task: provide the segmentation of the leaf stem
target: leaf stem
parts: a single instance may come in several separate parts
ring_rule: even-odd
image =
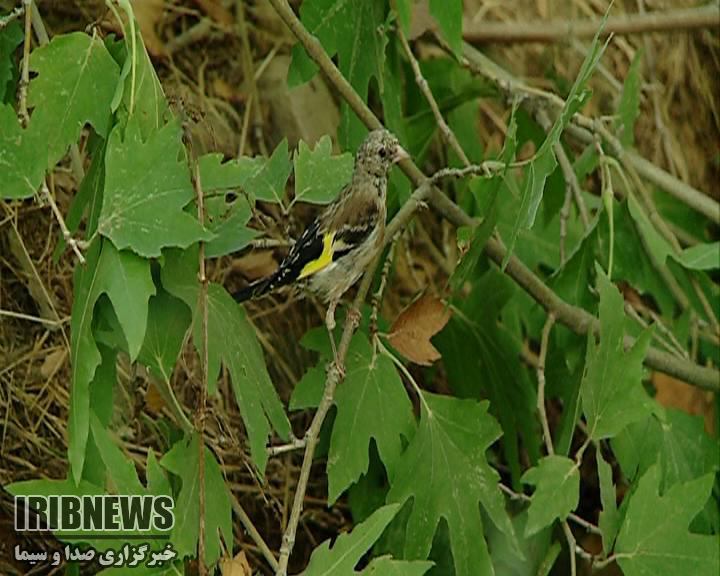
[[[420,401],[423,405],[428,414],[433,414],[423,395],[422,390],[417,383],[414,378],[404,364],[382,344],[379,338],[376,338],[377,347],[381,353],[389,358],[398,368],[401,372],[408,380],[413,387],[418,396]]]

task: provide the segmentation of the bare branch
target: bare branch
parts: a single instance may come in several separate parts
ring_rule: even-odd
[[[570,39],[591,39],[600,27],[600,22],[591,20],[577,20],[571,21],[521,22],[491,22],[485,21],[471,22],[463,28],[463,38],[472,44],[491,43],[506,43],[537,42],[541,43],[566,42]],[[657,32],[674,32],[717,27],[720,11],[715,5],[702,8],[671,10],[661,12],[638,14],[609,18],[601,34],[605,37],[612,35],[642,34]]]

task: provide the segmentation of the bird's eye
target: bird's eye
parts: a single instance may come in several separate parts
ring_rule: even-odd
[[[386,148],[382,147],[381,147],[378,152],[381,158],[385,158],[387,156],[387,152]]]

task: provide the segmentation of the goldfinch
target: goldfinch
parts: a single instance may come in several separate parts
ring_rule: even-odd
[[[254,282],[234,294],[235,301],[240,302],[263,295],[281,286],[296,285],[319,296],[327,304],[326,325],[331,332],[335,325],[334,313],[340,298],[360,277],[382,246],[385,227],[387,178],[391,166],[409,156],[393,134],[382,128],[369,133],[357,152],[351,181],[302,234],[273,274]]]

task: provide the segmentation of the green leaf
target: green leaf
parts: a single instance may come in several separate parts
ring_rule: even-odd
[[[192,317],[188,307],[180,300],[172,296],[163,290],[159,290],[157,295],[149,299],[148,325],[143,344],[138,356],[139,361],[149,368],[154,375],[165,382],[169,382],[187,330],[190,325]]]
[[[14,21],[0,30],[0,104],[5,102],[7,97],[12,91],[10,86],[8,86],[17,75],[13,55],[16,49],[23,41],[24,36],[23,31],[18,21]]]
[[[104,293],[108,295],[122,327],[132,361],[137,356],[144,338],[147,322],[147,302],[155,290],[150,271],[149,262],[129,252],[119,252],[108,242],[95,242],[87,253],[86,264],[76,270],[74,282],[75,292],[71,321],[71,348],[72,382],[68,428],[68,456],[74,478],[79,481],[82,472],[89,427],[90,395],[89,387],[101,358],[92,333],[93,310],[100,295]]]
[[[358,93],[363,100],[367,99],[369,81],[373,76],[380,83],[383,76],[383,68],[386,39],[383,25],[385,20],[385,2],[381,0],[309,0],[301,4],[300,11],[302,22],[312,35],[318,39],[331,57],[337,54],[340,71]],[[361,141],[367,130],[344,103],[341,112],[341,148],[348,150],[354,149]],[[288,79],[294,85],[310,80],[317,68],[298,44],[293,50]]]
[[[89,386],[90,390],[90,405],[94,416],[95,414],[103,426],[107,426],[112,417],[114,402],[114,389],[117,382],[117,362],[118,350],[110,348],[98,342],[98,348],[101,355],[101,361]],[[106,475],[106,466],[100,453],[97,444],[92,435],[89,435],[84,465],[81,478],[91,483],[100,486],[105,485]],[[121,335],[121,329],[118,325],[117,332]]]
[[[333,427],[327,467],[328,479],[328,500],[331,505],[352,484],[368,471],[370,442],[374,439],[380,457],[390,477],[401,454],[403,446],[401,436],[408,440],[412,437],[415,426],[411,403],[404,386],[392,362],[387,356],[376,353],[364,334],[360,333],[353,338],[346,360],[346,377],[343,385],[338,388],[334,401],[337,411]]]
[[[361,572],[362,576],[422,576],[433,566],[433,562],[429,561],[405,561],[395,560],[388,556],[385,556],[375,559]]]
[[[618,108],[618,117],[615,124],[615,128],[619,131],[619,139],[623,146],[628,147],[632,146],[634,142],[634,126],[640,111],[640,102],[642,78],[641,74],[642,58],[643,53],[642,50],[637,50],[626,76]]]
[[[130,248],[141,256],[158,257],[162,248],[172,246],[186,247],[199,240],[211,240],[211,234],[203,229],[195,217],[182,209],[194,198],[194,192],[190,179],[179,127],[173,122],[151,134],[147,141],[143,143],[137,122],[130,121],[125,132],[125,137],[122,141],[120,127],[115,128],[110,135],[106,156],[106,172],[104,198],[99,225],[99,232],[109,238],[119,249]]]
[[[93,412],[90,419],[93,438],[107,469],[110,478],[118,494],[145,494],[146,490],[140,482],[134,462],[131,458],[125,455],[112,439],[108,431]]]
[[[386,557],[374,560],[363,572],[356,572],[354,568],[361,558],[370,548],[395,516],[399,509],[399,505],[387,505],[377,510],[365,521],[353,528],[352,532],[339,535],[331,549],[329,539],[323,543],[314,550],[307,567],[301,576],[353,576],[359,574],[368,576],[372,574],[394,576],[421,576],[432,566],[432,562],[401,562],[393,561]]]
[[[200,157],[198,161],[203,189],[206,193],[224,190],[242,190],[259,200],[275,203],[281,203],[285,193],[285,187],[292,168],[288,152],[287,140],[283,139],[276,148],[270,158],[260,157],[242,157],[223,162],[223,157],[220,153],[207,154]]]
[[[308,369],[295,386],[292,393],[289,404],[290,410],[297,410],[317,407],[321,401],[325,383],[326,375],[326,371],[320,362],[319,364]]]
[[[350,180],[353,168],[353,158],[351,154],[332,155],[332,144],[329,136],[325,135],[317,143],[314,150],[311,150],[305,142],[299,141],[298,151],[294,157],[295,181],[295,193],[294,202],[300,201],[316,204],[326,204],[332,201],[340,191]]]
[[[524,367],[516,360],[521,351],[522,343],[517,341],[508,330],[497,322],[500,313],[516,291],[515,284],[495,268],[490,268],[473,286],[472,292],[465,301],[458,301],[461,314],[454,314],[447,327],[432,339],[443,356],[443,361],[452,390],[460,397],[486,398],[490,400],[490,410],[499,421],[503,431],[502,445],[505,457],[515,481],[519,480],[521,473],[520,468],[519,443],[527,450],[530,461],[534,463],[539,456],[539,447],[541,440],[538,434],[535,415],[536,405],[535,390]],[[468,372],[478,377],[467,378]]]
[[[245,196],[239,196],[232,202],[227,204],[224,197],[208,198],[207,208],[209,217],[207,227],[214,234],[214,238],[205,244],[205,258],[214,258],[238,251],[246,247],[258,236],[259,232],[246,226],[252,215],[252,210]],[[210,218],[211,206],[223,205],[216,216]]]
[[[252,459],[263,474],[267,461],[266,445],[272,426],[281,438],[288,439],[290,432],[290,424],[267,371],[262,353],[253,325],[248,321],[243,307],[238,305],[222,286],[210,284],[208,288],[208,351],[209,393],[215,393],[221,363],[225,365],[230,374],[233,391],[248,435]],[[193,311],[193,337],[196,348],[202,357],[202,322],[199,316],[197,270],[198,254],[196,249],[168,253],[162,273],[163,286],[172,294],[183,300]]]
[[[285,187],[292,168],[289,156],[287,139],[283,139],[277,146],[273,152],[270,158],[265,161],[259,172],[245,182],[245,190],[251,194],[258,200],[282,204],[282,200],[285,195]]]
[[[451,547],[457,576],[476,576],[494,573],[483,533],[483,523],[478,506],[480,502],[493,523],[501,530],[515,539],[512,525],[505,511],[503,497],[497,486],[499,476],[486,460],[485,451],[502,434],[498,423],[487,413],[488,403],[423,393],[419,428],[397,465],[386,500],[401,503],[412,497],[413,507],[408,521],[404,557],[412,559],[426,559],[430,552],[433,538],[440,520],[444,518],[449,529]]]
[[[678,574],[691,574],[695,576],[716,576],[720,571],[720,549],[717,535],[699,535],[688,532],[688,527],[695,516],[704,506],[710,495],[715,478],[710,474],[689,482],[673,486],[661,496],[659,492],[660,473],[657,467],[653,465],[640,480],[637,490],[631,497],[622,527],[617,540],[615,551],[620,567],[626,576],[674,576]]]
[[[288,439],[290,431],[290,424],[266,368],[262,352],[255,333],[255,329],[248,320],[243,307],[239,306],[221,285],[210,284],[208,296],[208,347],[212,354],[216,354],[227,367],[231,377],[233,391],[248,434],[252,457],[262,474],[267,460],[266,444],[270,433],[269,422],[283,439]],[[194,338],[196,343],[201,341],[199,323],[196,319]]]
[[[645,331],[628,352],[624,350],[624,303],[621,293],[597,266],[597,279],[600,296],[600,345],[596,345],[594,336],[589,335],[586,370],[581,385],[582,406],[587,419],[588,435],[595,440],[615,436],[626,426],[645,417],[653,405],[642,387],[643,362],[650,340],[651,331]]]
[[[684,249],[678,256],[672,255],[685,268],[697,270],[712,270],[720,268],[720,242],[713,242],[715,243],[700,244]]]
[[[168,470],[181,478],[182,486],[175,502],[175,523],[171,536],[171,541],[180,558],[188,556],[196,556],[199,533],[199,454],[200,447],[198,434],[193,433],[191,436],[177,442],[159,463]],[[233,540],[231,499],[221,469],[210,450],[205,446],[203,451],[205,459],[205,565],[212,566],[220,558],[223,549],[231,548]],[[221,537],[224,542],[224,548],[220,541]]]
[[[430,0],[429,4],[430,12],[437,21],[444,36],[456,56],[460,57],[462,50],[462,30],[463,2],[450,0]]]
[[[536,487],[528,512],[528,521],[525,528],[525,537],[529,537],[549,525],[557,519],[565,520],[568,514],[577,507],[579,499],[580,476],[579,471],[574,461],[564,456],[551,455],[541,459],[538,465],[528,470],[523,476],[522,481]]]
[[[198,166],[200,173],[200,178],[204,193],[210,193],[222,190],[241,189],[247,181],[258,175],[267,162],[267,158],[259,157],[250,158],[245,156],[230,160],[224,162],[222,153],[212,153],[201,156],[198,160]]]
[[[664,265],[668,255],[672,255],[674,251],[672,247],[669,243],[657,230],[644,210],[640,205],[633,195],[629,195],[627,202],[629,212],[636,224],[640,233],[644,239],[650,253],[660,265]]]
[[[612,440],[612,449],[625,476],[631,482],[644,474],[650,467],[659,462],[660,480],[660,490],[665,491],[676,483],[693,480],[720,468],[720,455],[717,448],[717,441],[712,439],[705,431],[703,418],[690,415],[678,410],[668,409],[651,414],[643,421],[630,425]]]
[[[485,208],[483,212],[483,222],[473,229],[470,241],[470,247],[457,266],[450,279],[450,283],[453,289],[457,291],[469,280],[470,275],[474,270],[482,254],[484,247],[493,231],[498,218],[497,201],[497,196],[505,180],[508,164],[514,159],[517,146],[517,124],[515,118],[515,113],[518,105],[514,105],[508,127],[503,150],[500,156],[500,161],[506,164],[502,172],[494,177],[489,182],[481,181],[473,190],[471,182],[471,188],[475,194],[476,198],[481,195]]]
[[[653,238],[657,238],[664,243],[657,246],[664,251],[663,245],[671,249],[659,234],[651,236],[642,231],[642,227],[631,213],[635,204],[629,200],[623,203],[613,202],[615,245],[613,276],[614,281],[624,280],[640,293],[652,296],[663,314],[669,316],[674,314],[675,302],[653,260],[658,257],[655,251]],[[609,232],[607,218],[602,218],[597,225],[597,236],[598,246],[595,252],[601,257],[609,252]],[[650,259],[646,245],[649,249]]]
[[[30,128],[23,130],[20,126],[15,113],[11,106],[0,103],[0,198],[9,199],[20,199],[30,197],[34,195],[44,176],[46,165],[45,138],[36,127],[36,123],[31,123]]]
[[[525,509],[514,515],[512,521],[522,555],[519,555],[511,539],[491,525],[487,527],[486,534],[496,576],[547,576],[560,550],[560,545],[556,541],[557,551],[551,546],[552,534],[551,528],[547,528],[532,536],[527,538],[523,536],[528,519],[528,511]]]
[[[516,240],[521,227],[532,228],[542,199],[546,180],[550,176],[557,166],[557,162],[553,148],[555,144],[559,143],[563,131],[573,116],[585,103],[589,96],[589,91],[585,87],[607,46],[609,39],[604,45],[599,42],[600,33],[604,27],[607,17],[606,12],[586,57],[576,78],[561,112],[538,151],[535,158],[529,166],[522,198],[508,243],[508,250],[502,265],[505,267],[513,251]]]
[[[596,452],[596,457],[602,506],[598,521],[599,527],[602,532],[603,550],[609,555],[613,547],[620,526],[621,520],[617,507],[616,498],[616,492],[612,477],[612,469],[602,456],[599,446]]]
[[[413,0],[397,0],[396,5],[396,9],[399,21],[403,31],[407,35],[409,32],[412,12],[412,8]]]
[[[98,137],[91,140],[88,147],[92,160],[66,214],[66,223],[70,232],[74,233],[79,229],[84,213],[88,212],[85,229],[85,237],[89,238],[96,232],[102,201],[102,195],[104,187],[105,165],[104,161],[106,148],[105,141]],[[65,248],[65,243],[63,238],[58,246],[61,250]]]
[[[171,115],[164,91],[143,41],[140,28],[134,20],[132,13],[128,13],[128,17],[133,20],[126,30],[125,39],[119,48],[117,57],[121,65],[120,80],[114,92],[111,107],[113,111],[118,110],[118,123],[124,128],[132,118],[138,126],[142,139],[147,140],[152,133],[163,127]]]
[[[106,137],[110,127],[112,98],[119,79],[119,68],[100,39],[80,32],[55,36],[50,43],[33,51],[30,58],[30,69],[39,75],[31,81],[28,93],[28,106],[35,109],[31,120],[46,137],[47,167],[53,167],[65,153],[69,145],[77,141],[84,125],[89,122],[98,134]]]

